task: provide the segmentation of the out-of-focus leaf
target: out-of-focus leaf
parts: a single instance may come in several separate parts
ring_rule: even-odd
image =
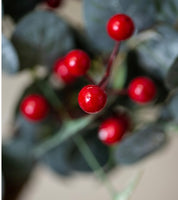
[[[73,146],[74,145],[70,138],[69,140],[68,140],[64,142],[52,149],[42,156],[41,161],[48,166],[53,170],[60,175],[66,176],[71,174],[72,171],[71,168],[69,161],[69,155],[67,155],[71,152],[70,150]]]
[[[2,166],[5,179],[14,184],[19,184],[26,180],[30,174],[34,165],[34,160],[32,154],[32,148],[31,144],[28,144],[24,143],[24,141],[18,138],[16,138],[9,141],[5,144],[3,145],[2,152]]]
[[[165,144],[166,140],[166,136],[163,131],[163,130],[158,127],[154,126],[150,126],[143,129],[132,134],[130,137],[126,138],[119,144],[115,153],[115,158],[118,163],[123,164],[131,164],[136,162],[140,160],[150,154],[154,152]]]
[[[13,74],[17,72],[19,68],[19,61],[17,53],[13,45],[6,37],[2,35],[2,67],[3,71],[4,71],[9,74]]]
[[[155,34],[155,38],[149,40],[145,42],[138,46],[137,50],[139,57],[139,62],[141,66],[142,67],[147,71],[153,75],[158,78],[165,78],[166,74],[167,74],[168,70],[173,63],[175,59],[178,55],[178,47],[177,49],[178,43],[178,39],[177,34],[178,36],[178,31],[177,31],[170,26],[158,26],[156,30],[157,34]]]
[[[117,13],[125,13],[132,17],[134,21],[136,28],[137,31],[148,28],[149,27],[154,23],[155,19],[155,14],[156,14],[154,5],[152,0],[148,0],[144,1],[140,0],[105,0],[84,0],[84,11],[85,25],[87,33],[92,44],[94,48],[105,53],[106,53],[110,52],[113,47],[114,42],[108,35],[106,31],[106,24],[109,18],[113,15]]]
[[[171,116],[173,121],[178,122],[178,91],[174,93],[167,103],[167,107],[169,112]]]
[[[16,118],[15,125],[17,128],[15,135],[26,143],[29,144],[27,143],[34,145],[39,143],[46,139],[48,137],[53,135],[57,129],[58,128],[60,127],[60,121],[58,120],[54,117],[50,115],[45,119],[43,121],[37,122],[30,121],[25,118],[20,114],[18,114]]]
[[[17,25],[12,37],[12,41],[18,53],[20,61],[21,68],[26,68],[33,67],[38,64],[52,66],[56,59],[61,56],[65,54],[66,52],[74,47],[74,43],[70,29],[68,25],[59,17],[52,12],[46,11],[34,11],[23,18]]]
[[[109,159],[109,149],[106,145],[102,144],[99,140],[97,136],[97,129],[90,129],[83,137],[83,138],[87,144],[94,156],[102,168],[108,161]],[[75,145],[71,151],[71,153],[69,159],[70,164],[72,168],[73,169],[79,171],[90,171],[92,170],[76,145]]]
[[[177,0],[155,0],[155,2],[154,2],[157,9],[158,15],[157,13],[158,20],[166,22],[170,24],[175,24],[177,21],[178,9],[178,5]]]
[[[4,9],[4,13],[7,14],[9,14],[16,22],[19,19],[34,8],[39,2],[44,1],[42,0],[24,0],[26,1],[22,0],[13,0],[13,4],[11,0],[3,0]]]
[[[166,85],[169,89],[173,89],[178,88],[178,56],[177,58],[169,70],[166,77],[165,81]]]
[[[126,63],[123,63],[119,66],[115,67],[115,69],[113,71],[113,76],[111,80],[113,82],[111,83],[113,88],[116,89],[122,89],[126,81],[127,75],[127,70]]]

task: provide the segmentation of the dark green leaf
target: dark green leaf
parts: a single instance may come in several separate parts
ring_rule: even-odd
[[[2,35],[2,67],[3,71],[4,71],[9,74],[13,74],[17,72],[19,68],[19,61],[17,53],[13,45],[6,37]]]
[[[154,126],[150,126],[136,132],[132,135],[127,138],[125,138],[118,146],[115,155],[116,161],[121,164],[131,164],[136,162],[140,160],[150,154],[154,152],[165,144],[166,140],[166,136],[163,131],[163,130],[158,127]]]
[[[158,28],[157,26],[155,37],[139,45],[137,49],[139,57],[139,62],[142,67],[153,75],[159,78],[164,78],[166,75],[168,70],[178,55],[178,47],[177,49],[178,43],[178,36],[177,38],[178,32],[170,26],[159,26]]]
[[[6,180],[10,181],[12,183],[19,184],[27,179],[31,172],[34,165],[34,160],[32,154],[32,148],[31,144],[28,144],[24,143],[24,141],[18,138],[16,138],[14,139],[9,141],[5,144],[3,145],[2,152],[2,166],[5,179]]]
[[[57,146],[42,156],[41,161],[48,166],[53,170],[60,175],[67,176],[65,175],[70,175],[72,171],[71,172],[71,167],[69,161],[69,155],[68,155],[74,144],[73,143],[70,138],[69,140],[68,140]]]
[[[173,89],[178,88],[178,56],[177,58],[169,70],[166,77],[165,81],[166,85],[169,89]]]
[[[34,145],[39,143],[46,139],[47,137],[52,136],[55,132],[60,126],[60,122],[55,117],[50,115],[45,119],[43,121],[37,122],[30,121],[20,114],[18,114],[15,123],[15,125],[17,128],[16,132],[14,134],[19,138],[24,141],[24,143],[30,144]]]
[[[171,116],[173,121],[178,122],[178,91],[176,91],[171,97],[167,103],[167,108]]]
[[[175,24],[177,21],[178,9],[178,5],[177,0],[155,0],[155,4],[156,2],[158,6],[157,7],[158,15],[157,15],[159,20],[162,21],[166,22],[170,24]]]
[[[69,50],[74,47],[74,42],[69,27],[60,17],[56,16],[53,12],[45,11],[35,11],[24,17],[18,24],[12,37],[12,41],[14,45],[17,50],[20,60],[21,68],[26,68],[33,67],[38,64],[45,65],[52,67],[53,64],[58,57],[62,56]]]

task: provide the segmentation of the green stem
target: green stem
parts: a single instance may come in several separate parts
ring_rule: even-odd
[[[46,97],[54,108],[59,109],[60,106],[61,108],[62,104],[58,97],[51,87],[50,87],[48,83],[44,82],[43,83],[38,85],[40,89],[44,95],[45,97],[46,95]]]
[[[116,192],[112,185],[109,181],[104,171],[98,162],[90,149],[83,138],[79,135],[78,134],[73,138],[81,153],[84,157],[90,167],[93,171],[97,177],[98,178],[99,178],[102,183],[103,181],[105,185],[112,197],[113,199],[116,195]]]

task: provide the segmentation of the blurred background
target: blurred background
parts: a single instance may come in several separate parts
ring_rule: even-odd
[[[169,128],[167,132],[168,141],[164,148],[149,156],[131,165],[118,165],[107,174],[112,183],[118,191],[121,190],[127,186],[134,176],[141,172],[142,174],[138,184],[130,199],[133,200],[178,200],[178,192],[177,188],[178,182],[178,175],[177,171],[178,167],[178,131],[173,128]],[[109,200],[110,197],[104,186],[97,180],[92,173],[76,172],[66,178],[54,172],[46,165],[40,163],[34,167],[34,168],[29,179],[20,187],[16,188],[6,184],[5,179],[4,179],[4,193],[9,193],[5,195],[5,200],[48,200],[52,198],[54,200],[63,199],[67,200],[71,199],[84,200],[98,199]],[[20,96],[27,86],[32,83],[32,77],[28,70],[24,70],[19,73],[11,75],[4,73],[2,75],[2,139],[4,144],[10,139],[15,128],[13,113]],[[69,22],[74,27],[82,28],[84,25],[83,0],[63,0],[63,3],[54,12]],[[161,109],[161,106],[154,107],[149,105],[138,111],[139,115],[137,121],[145,119],[148,122],[153,122],[159,114]],[[5,13],[2,20],[2,30],[4,37],[10,39],[15,28],[15,21],[12,17]],[[161,72],[154,66],[154,74],[165,77],[167,70],[163,69]],[[40,2],[35,9],[46,9],[46,4]],[[39,66],[38,70],[41,77],[47,72]],[[152,35],[148,33],[145,37],[152,37]],[[101,44],[98,44],[98,48],[103,48]],[[156,77],[159,83],[161,78]],[[178,38],[174,39],[177,43]],[[168,33],[168,38],[171,37]],[[164,47],[158,47],[164,49]],[[178,47],[174,52],[177,51]],[[145,62],[144,58],[142,61]]]

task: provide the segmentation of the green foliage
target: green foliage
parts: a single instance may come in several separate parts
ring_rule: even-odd
[[[4,144],[2,150],[2,166],[5,179],[5,180],[15,184],[19,184],[25,181],[28,177],[29,176],[34,165],[34,159],[32,155],[31,147],[31,143],[27,145],[23,140],[15,139],[11,139],[13,140],[8,141],[8,143]]]
[[[115,158],[118,163],[123,164],[131,164],[136,162],[155,151],[163,146],[166,142],[166,137],[163,130],[158,126],[153,126],[153,125],[142,129],[135,132],[130,136],[123,140],[118,146],[115,154]]]
[[[3,71],[7,72],[8,74],[12,74],[16,73],[19,69],[19,62],[18,55],[12,43],[3,35],[2,36],[2,67]]]
[[[28,68],[33,67],[38,64],[44,65],[50,67],[53,65],[57,58],[64,55],[68,51],[74,47],[74,43],[73,38],[68,25],[61,18],[57,16],[53,13],[48,11],[34,11],[23,18],[17,25],[12,37],[12,41],[19,55],[20,63],[21,68]]]
[[[177,58],[170,68],[167,74],[165,81],[167,87],[171,90],[171,89],[175,89],[178,88],[178,56]]]
[[[137,47],[137,51],[139,56],[139,62],[142,67],[147,71],[153,75],[159,78],[165,78],[166,75],[169,69],[178,55],[178,47],[177,49],[178,43],[178,36],[177,38],[178,32],[173,27],[165,25],[161,25],[161,26],[156,27],[155,32],[153,38],[142,43]]]

